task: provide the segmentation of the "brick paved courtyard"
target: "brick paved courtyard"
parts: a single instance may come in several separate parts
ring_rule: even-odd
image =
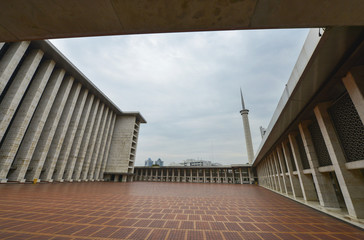
[[[98,183],[26,184],[0,184],[0,239],[137,239],[168,239],[173,240],[206,239],[210,240],[259,239],[364,239],[364,232],[356,228],[257,186],[245,185],[178,183],[157,183],[136,182],[132,183]]]

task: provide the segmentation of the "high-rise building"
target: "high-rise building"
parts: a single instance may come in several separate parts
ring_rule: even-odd
[[[149,159],[145,160],[145,166],[152,166],[153,164],[153,160],[151,158],[147,158]]]
[[[159,157],[157,161],[155,161],[155,165],[160,165],[158,166],[162,167],[164,163],[164,161],[162,161]]]

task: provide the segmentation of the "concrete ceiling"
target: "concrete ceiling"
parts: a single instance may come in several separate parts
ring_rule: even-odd
[[[228,0],[13,0],[0,2],[0,42],[26,40],[90,36],[154,33],[246,29],[296,28],[326,27],[331,26],[353,26],[364,25],[364,1],[360,0]]]

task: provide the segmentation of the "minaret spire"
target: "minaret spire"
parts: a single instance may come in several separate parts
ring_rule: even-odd
[[[242,110],[245,110],[245,106],[243,96],[241,86],[240,88],[241,100],[242,106]]]
[[[240,112],[241,116],[242,115],[244,131],[245,135],[246,145],[248,158],[249,164],[252,164],[252,162],[254,159],[254,154],[252,142],[251,134],[248,116],[249,110],[245,108],[245,106],[242,91],[240,87],[241,100],[242,104],[242,109]]]

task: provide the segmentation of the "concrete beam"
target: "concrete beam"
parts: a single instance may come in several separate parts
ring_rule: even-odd
[[[131,1],[115,0],[57,0],[49,1],[27,0],[15,0],[0,4],[0,42],[11,41],[73,37],[131,34],[203,31],[249,29],[294,28],[305,28],[335,26],[353,26],[364,25],[364,16],[361,11],[364,7],[364,2],[360,0],[333,0],[329,1],[315,0],[306,1],[296,0],[205,0],[196,1],[190,0],[181,1],[159,0],[150,1],[146,0]]]

